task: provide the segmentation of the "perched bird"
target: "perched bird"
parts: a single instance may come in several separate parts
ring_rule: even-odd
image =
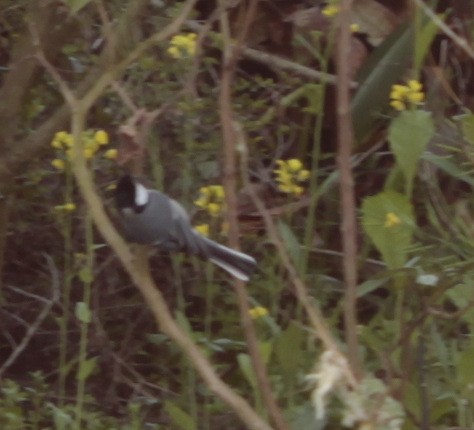
[[[117,183],[115,198],[126,237],[130,241],[141,244],[155,245],[166,251],[180,251],[198,256],[211,261],[242,281],[248,281],[250,276],[256,268],[256,262],[254,258],[241,252],[236,251],[215,242],[203,236],[194,229],[184,208],[177,202],[159,191],[147,188],[130,175],[124,175]]]

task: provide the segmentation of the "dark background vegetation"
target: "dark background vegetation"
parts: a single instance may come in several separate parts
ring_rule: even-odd
[[[108,429],[174,428],[187,429],[245,428],[224,403],[213,396],[179,348],[158,329],[140,294],[115,256],[96,230],[90,243],[91,218],[70,174],[54,169],[50,163],[57,155],[50,144],[56,131],[69,130],[69,110],[55,82],[38,60],[31,28],[35,28],[45,57],[79,96],[145,38],[159,31],[176,16],[180,1],[0,1],[0,265],[1,269],[0,372],[0,423],[3,430],[61,428]],[[353,168],[357,208],[365,198],[387,189],[403,190],[399,169],[387,140],[387,130],[397,113],[389,108],[390,86],[415,77],[423,83],[426,99],[423,109],[432,114],[436,130],[425,151],[437,157],[420,160],[410,201],[414,208],[416,229],[403,267],[389,268],[361,226],[357,233],[359,285],[357,307],[360,360],[363,373],[378,379],[406,416],[404,428],[474,428],[474,270],[472,177],[474,124],[470,116],[474,101],[474,7],[472,1],[442,1],[430,3],[446,27],[469,46],[467,51],[439,27],[424,42],[407,33],[418,18],[430,23],[414,1],[355,1],[354,11],[361,28],[352,37],[348,58],[353,80],[354,153]],[[245,132],[249,153],[248,171],[313,299],[344,351],[342,247],[336,152],[336,107],[334,82],[311,75],[314,71],[335,75],[336,20],[323,16],[321,1],[260,1],[244,45],[258,52],[241,51],[232,88],[232,107]],[[174,59],[167,54],[168,41],[143,52],[115,81],[88,113],[86,129],[106,129],[113,147],[124,149],[124,126],[139,109],[162,109],[147,133],[145,177],[188,208],[194,224],[210,222],[213,239],[226,243],[221,219],[211,219],[192,205],[203,185],[221,184],[224,173],[221,125],[218,102],[222,69],[222,40],[216,1],[200,1],[182,31],[191,32],[205,24],[196,58]],[[247,287],[251,306],[264,306],[270,314],[254,321],[259,340],[268,354],[266,364],[273,393],[292,429],[339,428],[345,405],[330,400],[325,420],[315,420],[307,374],[315,373],[322,348],[293,290],[291,279],[265,228],[265,224],[239,177],[238,210],[241,248],[258,259],[259,269]],[[267,416],[253,373],[244,363],[248,354],[230,277],[194,258],[155,252],[151,259],[153,276],[179,323],[211,359],[219,375],[263,415]],[[295,198],[279,192],[273,173],[278,159],[299,158],[313,174],[302,196]],[[115,221],[111,186],[123,169],[98,154],[89,165],[101,197]],[[228,3],[230,34],[239,35],[248,1]],[[84,303],[88,284],[91,292],[87,316],[81,315],[76,303]],[[70,214],[56,209],[69,197],[78,208]],[[415,47],[425,51],[422,63],[414,67]],[[384,429],[386,423],[369,416],[364,420]],[[106,49],[108,32],[114,32],[114,49]],[[435,281],[426,283],[420,275],[431,275]],[[93,266],[86,263],[93,250]],[[277,62],[284,57],[291,66]],[[81,378],[86,388],[77,389]]]

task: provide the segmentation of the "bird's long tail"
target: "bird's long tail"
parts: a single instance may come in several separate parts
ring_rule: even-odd
[[[238,279],[247,282],[254,271],[256,267],[256,262],[254,258],[248,255],[221,245],[207,238],[203,237],[208,249],[208,259]]]

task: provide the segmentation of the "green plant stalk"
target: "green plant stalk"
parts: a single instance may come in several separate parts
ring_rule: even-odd
[[[304,236],[304,247],[302,255],[301,267],[302,273],[306,273],[308,264],[309,254],[311,248],[315,225],[315,214],[318,201],[320,196],[317,191],[318,183],[318,172],[321,149],[321,140],[324,115],[324,102],[326,90],[326,83],[322,80],[321,87],[321,91],[317,105],[317,116],[315,121],[313,137],[313,145],[311,157],[311,173],[309,186],[310,196],[310,200],[306,225]],[[319,61],[322,72],[327,72],[328,66],[328,59],[333,49],[334,41],[335,29],[332,28],[328,38],[329,42],[323,55],[315,55]]]
[[[205,306],[205,316],[204,323],[206,339],[211,340],[212,335],[211,328],[213,317],[213,306],[215,294],[214,293],[215,289],[213,284],[214,280],[215,267],[212,263],[208,262],[205,267],[206,277]],[[211,430],[210,417],[211,417],[210,408],[213,399],[206,395],[202,411],[202,428],[206,430]]]
[[[174,281],[176,288],[176,293],[177,309],[184,315],[186,315],[186,304],[183,287],[183,282],[181,274],[181,271],[183,256],[179,254],[172,256],[172,261],[174,277]],[[195,371],[191,364],[186,361],[187,371],[187,381],[186,386],[188,395],[189,409],[189,413],[196,423],[198,419],[198,411],[196,395],[196,380]]]
[[[85,222],[86,260],[86,270],[89,275],[88,276],[84,283],[83,301],[88,309],[90,309],[92,286],[92,277],[94,262],[93,233],[92,217],[88,209]],[[78,379],[76,396],[75,421],[75,426],[77,430],[81,430],[81,424],[85,393],[85,386],[87,378],[82,375]],[[87,350],[89,321],[80,321],[80,339],[78,363],[78,373],[82,369],[87,358]]]
[[[313,136],[313,148],[311,156],[311,173],[309,186],[310,200],[308,211],[307,221],[305,226],[304,239],[304,249],[303,249],[301,265],[302,273],[306,272],[308,263],[309,255],[312,243],[315,225],[315,214],[319,196],[317,192],[318,182],[318,172],[321,147],[321,139],[323,120],[323,115],[319,114],[316,119]],[[322,89],[318,107],[318,111],[322,112],[326,85],[322,85]]]
[[[59,406],[64,405],[65,395],[66,377],[68,372],[67,365],[68,325],[70,314],[70,299],[73,275],[72,270],[72,261],[71,257],[72,253],[72,216],[68,213],[65,217],[63,230],[64,240],[64,288],[62,298],[63,313],[59,321],[59,329],[60,327],[59,339]],[[72,198],[73,179],[71,170],[66,167],[65,172],[66,186],[64,196],[64,202],[71,202]]]
[[[158,190],[163,189],[164,185],[164,170],[162,165],[161,156],[161,150],[159,138],[158,136],[154,136],[153,143],[154,141],[154,145],[152,146],[149,145],[149,150],[148,152],[150,156],[152,172],[155,183]]]

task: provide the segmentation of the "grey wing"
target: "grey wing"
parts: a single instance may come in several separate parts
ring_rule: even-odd
[[[208,258],[210,254],[206,241],[192,228],[188,215],[182,206],[174,200],[170,199],[170,203],[172,214],[173,224],[175,231],[177,240],[179,241],[181,248],[191,254],[195,254],[203,258]]]

